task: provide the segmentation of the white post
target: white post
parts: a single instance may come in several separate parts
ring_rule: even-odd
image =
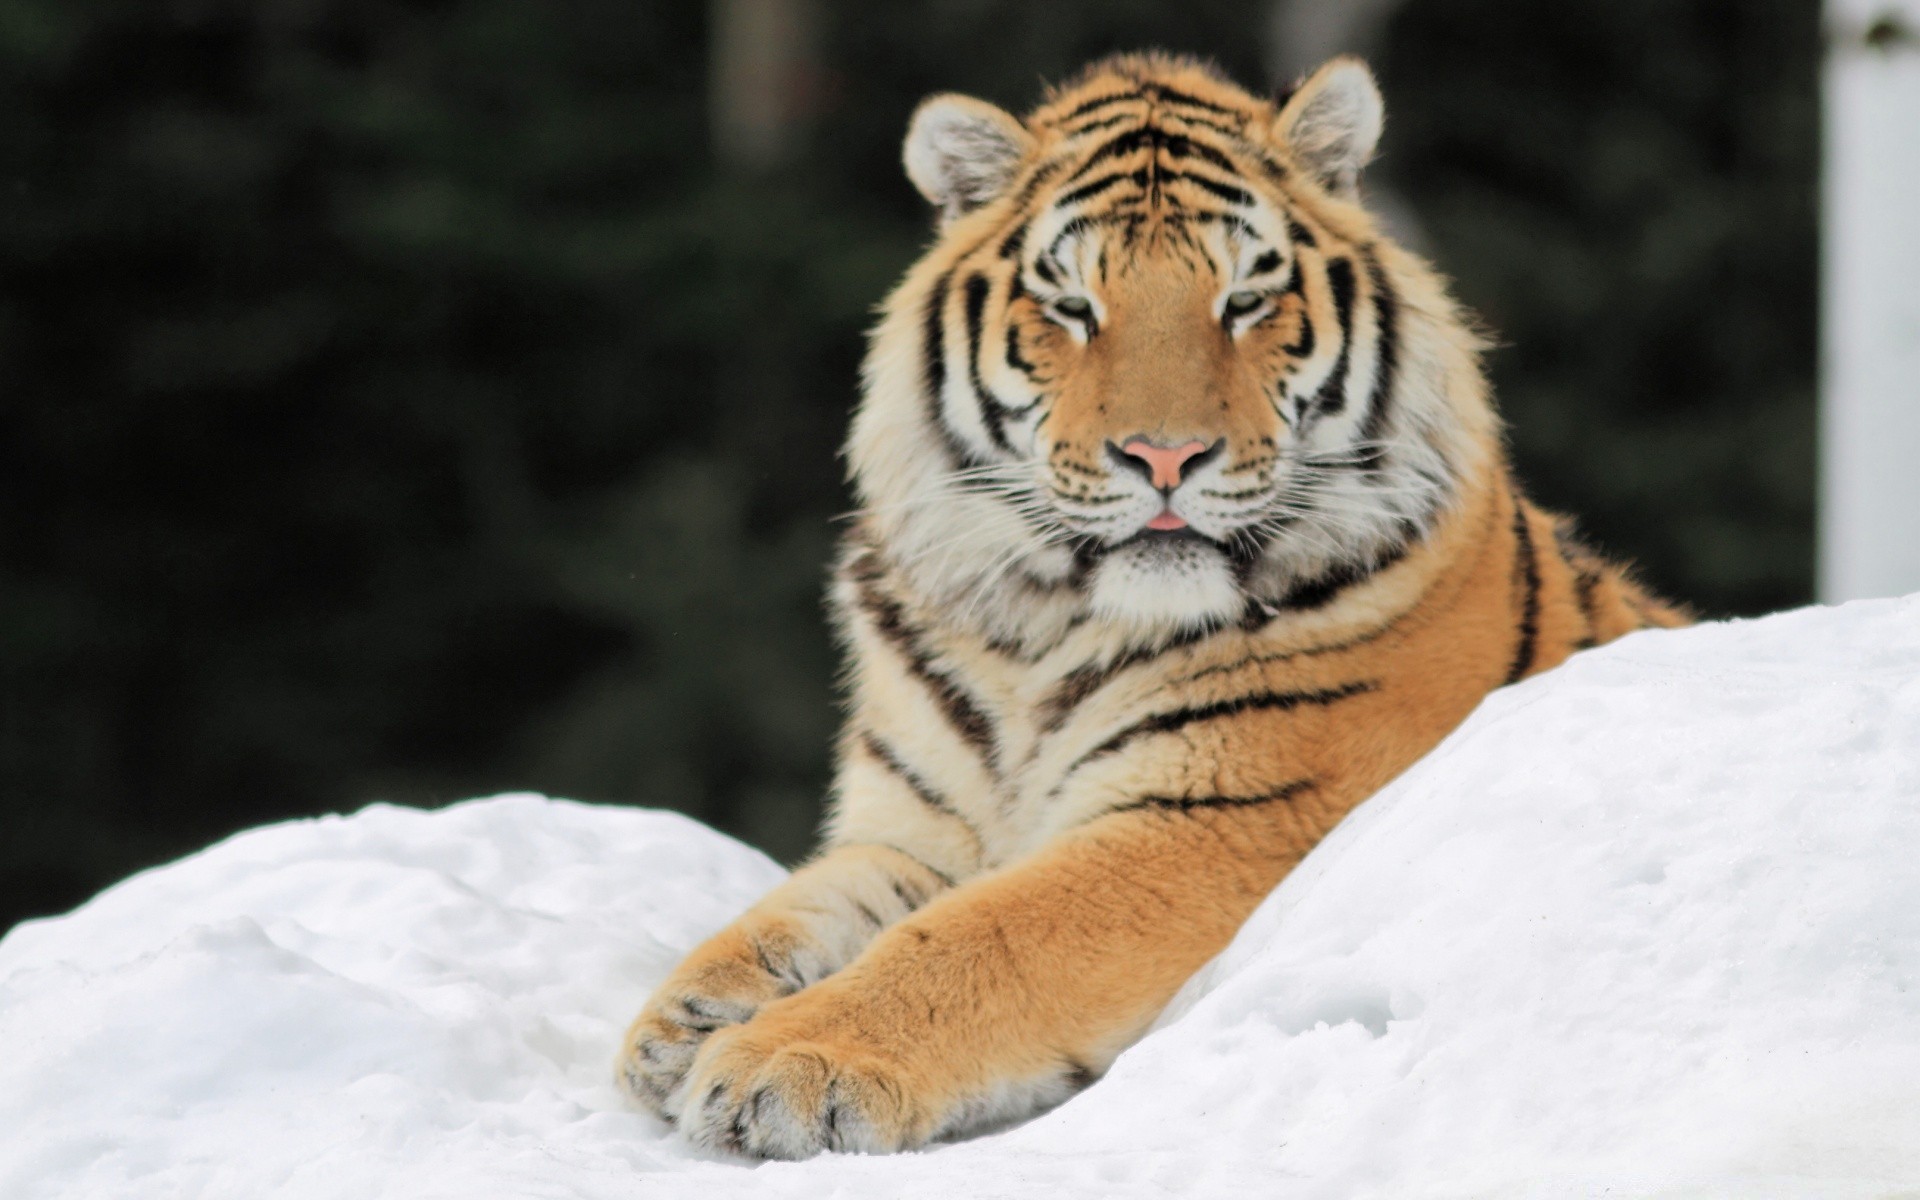
[[[1920,0],[1826,0],[1829,47],[1825,70],[1819,534],[1819,593],[1823,602],[1920,592]]]

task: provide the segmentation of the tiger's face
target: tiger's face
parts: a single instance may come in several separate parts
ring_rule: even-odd
[[[1281,104],[1254,98],[1190,61],[1138,56],[1101,65],[1022,121],[976,99],[936,96],[917,113],[905,147],[908,173],[943,213],[942,237],[894,296],[867,363],[867,394],[849,446],[858,484],[888,542],[926,575],[1068,593],[1094,615],[1166,629],[1219,626],[1322,575],[1384,558],[1433,517],[1454,471],[1446,444],[1448,397],[1420,393],[1420,381],[1445,374],[1421,354],[1394,268],[1443,301],[1409,257],[1381,241],[1352,191],[1380,130],[1380,97],[1365,67],[1349,59],[1325,66]]]
[[[1313,359],[1307,276],[1286,234],[1284,217],[1267,204],[1201,221],[1194,215],[1140,226],[1088,220],[1077,206],[1056,201],[1036,225],[1038,247],[1018,265],[1009,287],[1021,292],[1004,313],[1008,342],[1005,388],[1033,405],[1027,421],[1006,420],[1002,428],[1007,450],[1032,467],[1033,491],[1056,528],[1076,536],[1112,592],[1159,605],[1209,610],[1231,601],[1225,589],[1275,519],[1292,462],[1297,414],[1288,396],[1289,385]],[[1068,178],[1060,184],[1066,195],[1085,185]]]

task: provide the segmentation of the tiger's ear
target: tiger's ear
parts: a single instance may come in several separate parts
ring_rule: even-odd
[[[1351,195],[1356,189],[1359,172],[1371,159],[1382,130],[1384,106],[1377,84],[1367,66],[1357,58],[1342,56],[1323,64],[1298,86],[1277,117],[1273,132],[1301,165],[1313,173],[1327,189],[1341,195]]]
[[[990,202],[1005,191],[1034,142],[1020,120],[988,102],[956,94],[942,94],[923,101],[912,118],[903,149],[906,172],[919,191],[940,210],[943,223]]]

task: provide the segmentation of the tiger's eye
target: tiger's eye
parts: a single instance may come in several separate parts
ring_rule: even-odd
[[[1072,319],[1084,321],[1094,316],[1091,303],[1083,297],[1075,296],[1062,296],[1053,302],[1053,309],[1061,315]]]
[[[1229,316],[1239,316],[1251,312],[1262,304],[1265,298],[1260,292],[1242,290],[1228,295],[1225,305],[1225,313]]]

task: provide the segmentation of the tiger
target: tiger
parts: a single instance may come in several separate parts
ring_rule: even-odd
[[[793,1160],[826,1151],[893,1152],[1006,1124],[1058,1104],[1098,1079],[1344,815],[1428,753],[1490,693],[1627,632],[1689,621],[1528,499],[1513,475],[1481,362],[1486,342],[1429,265],[1387,237],[1359,193],[1384,124],[1380,89],[1361,60],[1337,57],[1273,99],[1256,97],[1204,62],[1157,52],[1108,58],[1051,90],[1024,120],[975,97],[934,95],[915,111],[903,146],[905,172],[938,214],[933,242],[885,303],[871,337],[846,450],[856,502],[833,571],[829,603],[845,654],[847,707],[820,851],[729,926],[691,952],[646,1001],[617,1054],[618,1086],[703,1148]]]

